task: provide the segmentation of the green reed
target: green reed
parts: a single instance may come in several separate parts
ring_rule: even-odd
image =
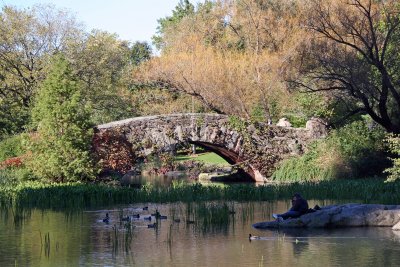
[[[48,258],[50,255],[51,242],[50,239],[50,234],[49,232],[44,235],[44,244],[42,239],[42,235],[40,231],[41,230],[39,230],[41,246],[41,250],[44,249],[45,255]]]
[[[129,254],[131,249],[131,245],[133,238],[133,230],[135,226],[134,226],[130,220],[126,222],[125,223],[121,221],[119,223],[119,227],[116,223],[112,226],[111,241],[113,255],[118,255],[119,251],[123,248],[126,254]],[[122,218],[123,212],[122,214],[120,210],[120,215],[122,215],[120,218]]]
[[[193,222],[197,230],[199,230],[204,233],[217,232],[227,232],[229,227],[234,220],[234,214],[232,214],[233,208],[233,203],[223,201],[221,202],[208,202],[188,203],[186,207],[186,222]]]
[[[375,203],[392,204],[400,202],[400,182],[385,183],[383,180],[373,179],[365,180],[341,180],[316,182],[269,184],[258,186],[252,184],[212,185],[192,184],[175,184],[168,188],[158,188],[146,185],[142,188],[114,187],[105,185],[76,183],[56,184],[45,184],[37,182],[29,182],[13,186],[0,186],[0,207],[18,206],[20,208],[32,207],[60,209],[75,209],[107,205],[147,202],[159,203],[174,202],[193,202],[218,200],[235,201],[271,201],[283,199],[288,199],[296,192],[302,193],[306,198],[321,200],[327,199],[336,200],[357,200],[366,203]]]

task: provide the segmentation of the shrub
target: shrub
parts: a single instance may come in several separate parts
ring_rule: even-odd
[[[0,162],[4,161],[7,159],[20,156],[20,155],[24,154],[24,151],[22,143],[23,143],[23,135],[16,135],[5,139],[0,142]]]
[[[389,174],[387,181],[394,181],[400,178],[400,136],[398,135],[389,135],[386,140],[389,146],[389,151],[394,154],[394,156],[391,160],[393,164],[392,167],[386,169],[385,172]]]
[[[384,138],[385,134],[383,130],[373,126],[364,121],[357,121],[336,130],[333,130],[327,138],[316,142],[309,146],[308,150],[303,156],[289,159],[283,162],[271,177],[276,180],[303,181],[324,180],[342,178],[354,178],[369,177],[377,175],[382,175],[383,170],[387,167],[389,162],[386,158],[384,148]]]

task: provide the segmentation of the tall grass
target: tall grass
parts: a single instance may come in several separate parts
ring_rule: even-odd
[[[301,157],[290,158],[283,162],[273,174],[272,179],[276,181],[287,181],[296,182],[309,181],[328,180],[336,177],[329,166],[322,167],[315,163],[317,157],[316,153],[309,152]]]
[[[193,221],[197,229],[204,233],[215,232],[227,232],[230,223],[234,218],[230,212],[233,210],[233,206],[225,202],[201,202],[193,205],[190,203],[188,203],[186,215],[186,220]]]
[[[400,182],[386,183],[382,180],[374,179],[366,180],[341,180],[283,184],[272,184],[260,186],[249,184],[219,185],[209,185],[176,183],[168,188],[157,188],[150,186],[145,186],[139,189],[123,187],[112,187],[104,185],[74,183],[58,184],[46,184],[35,182],[27,182],[12,187],[0,186],[0,206],[7,207],[11,206],[28,208],[32,207],[60,209],[75,209],[108,205],[146,202],[161,203],[182,201],[183,202],[192,202],[218,200],[249,201],[270,201],[290,198],[294,192],[301,192],[307,199],[357,200],[367,203],[381,203],[388,204],[400,202]]]
[[[372,127],[367,121],[356,121],[339,129],[333,130],[327,138],[314,143],[309,146],[307,152],[300,157],[291,158],[281,163],[273,175],[273,180],[284,181],[308,181],[349,178],[354,177],[364,178],[365,177],[381,176],[384,169],[388,167],[390,163],[385,153],[384,140],[385,134],[383,130],[377,127]]]

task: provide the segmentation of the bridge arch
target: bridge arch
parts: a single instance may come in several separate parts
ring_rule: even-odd
[[[103,169],[109,169],[124,173],[134,167],[136,159],[149,155],[155,152],[174,152],[181,143],[198,145],[216,153],[225,159],[231,164],[240,164],[245,175],[255,181],[263,181],[270,176],[278,163],[286,157],[303,153],[307,144],[314,139],[324,137],[326,130],[325,126],[316,120],[310,122],[306,128],[297,128],[273,126],[264,124],[254,125],[246,122],[246,129],[237,130],[230,122],[228,116],[216,114],[190,114],[176,114],[139,117],[108,123],[95,127],[93,142],[94,152]]]

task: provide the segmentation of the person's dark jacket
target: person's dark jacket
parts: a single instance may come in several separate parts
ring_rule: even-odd
[[[300,197],[299,199],[298,197],[296,201],[292,201],[292,208],[289,210],[293,211],[297,211],[303,214],[307,213],[308,209],[309,209],[308,202],[304,199]]]

